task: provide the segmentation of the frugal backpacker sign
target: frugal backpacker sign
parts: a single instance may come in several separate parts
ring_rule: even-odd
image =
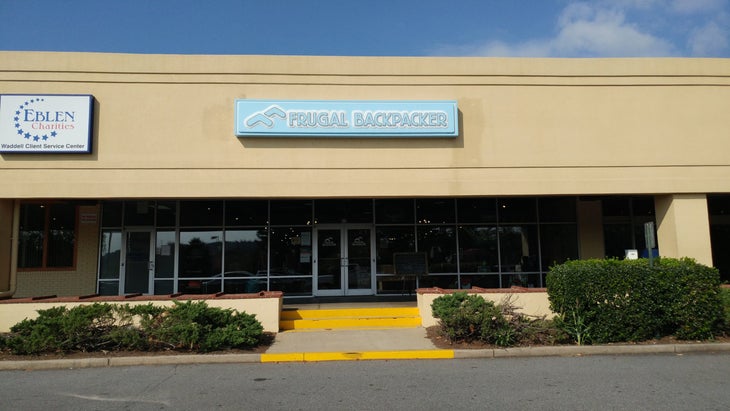
[[[458,137],[458,110],[456,101],[329,101],[279,100],[253,100],[241,99],[235,101],[236,119],[235,132],[237,136],[322,137]]]

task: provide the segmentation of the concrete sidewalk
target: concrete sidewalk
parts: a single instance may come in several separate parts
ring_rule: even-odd
[[[282,332],[277,335],[274,344],[263,354],[192,354],[128,357],[14,361],[0,361],[0,370],[68,369],[94,367],[187,364],[337,361],[416,359],[463,359],[552,356],[617,355],[644,354],[680,354],[696,352],[713,353],[730,353],[730,343],[697,343],[654,345],[613,345],[579,346],[525,347],[467,350],[438,349],[427,337],[425,327],[392,329],[293,331]]]

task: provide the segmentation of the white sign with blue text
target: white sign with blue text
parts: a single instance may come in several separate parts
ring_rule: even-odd
[[[89,95],[0,95],[0,153],[91,153],[93,109],[93,96]]]
[[[313,101],[301,100],[258,100],[240,99],[235,102],[236,125],[235,130],[236,136],[319,137],[458,137],[458,111],[456,101],[348,101],[326,100]]]

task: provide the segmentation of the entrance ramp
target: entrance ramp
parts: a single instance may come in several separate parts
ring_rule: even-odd
[[[413,303],[401,304],[374,305],[358,304],[321,304],[293,307],[283,307],[280,319],[280,331],[307,330],[371,329],[392,328],[411,328],[420,327],[422,323],[418,308]]]

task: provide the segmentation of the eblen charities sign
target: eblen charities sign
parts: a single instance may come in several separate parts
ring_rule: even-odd
[[[456,101],[379,101],[295,100],[258,100],[240,99],[235,101],[235,132],[238,137],[253,136],[309,137],[458,137],[458,111]]]
[[[0,95],[0,153],[90,153],[93,115],[93,96],[89,95]]]

